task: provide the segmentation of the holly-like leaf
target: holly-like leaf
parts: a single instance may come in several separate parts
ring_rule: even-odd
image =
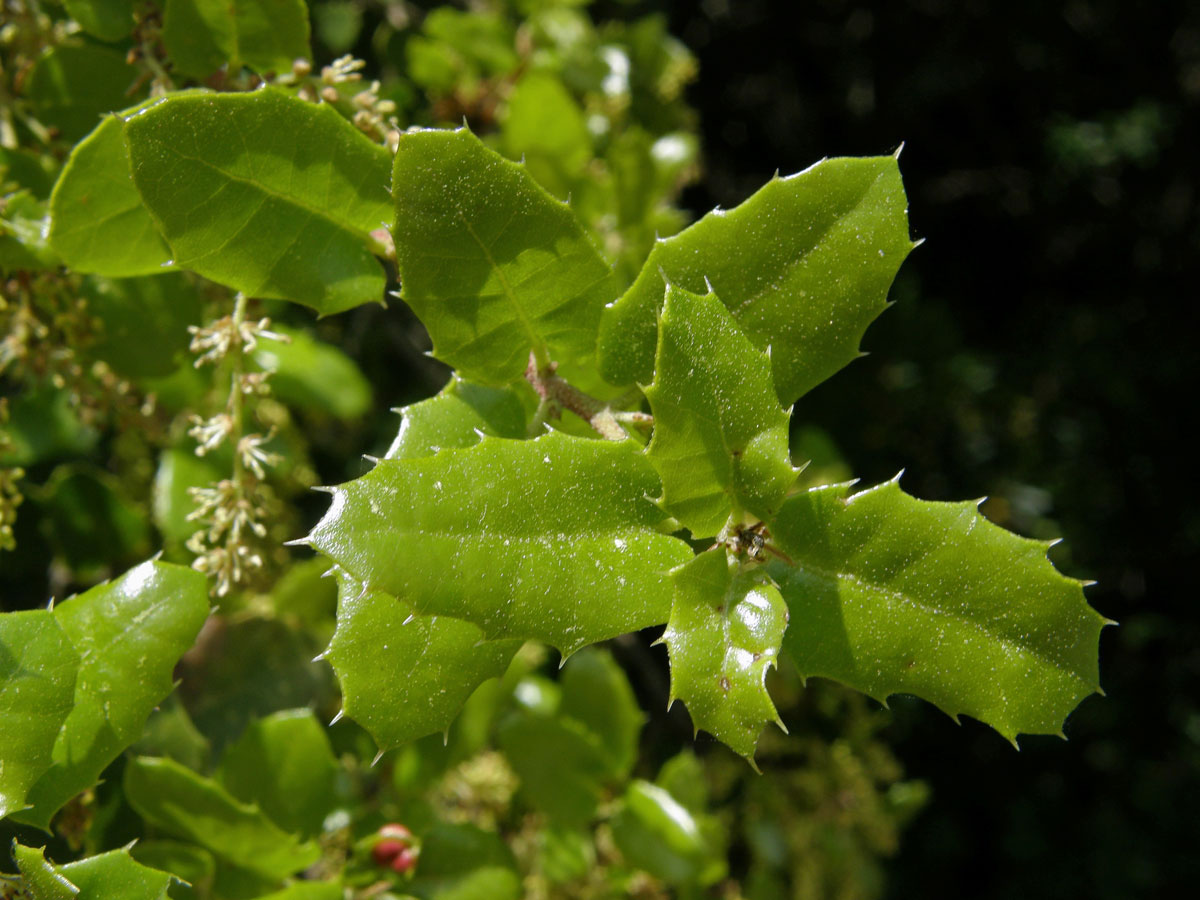
[[[333,504],[307,540],[370,589],[397,596],[421,613],[454,616],[477,624],[490,639],[509,637],[541,640],[569,653],[585,645],[665,621],[670,606],[669,570],[693,556],[688,544],[660,531],[666,516],[648,499],[659,492],[658,478],[635,443],[596,441],[552,432],[530,442],[488,438],[465,450],[445,450],[427,459],[381,460],[369,474],[332,490]]]
[[[676,594],[670,619],[662,639],[668,645],[671,667],[671,698],[684,701],[696,729],[707,731],[745,757],[752,758],[762,727],[769,721],[781,724],[764,682],[767,670],[775,665],[788,621],[788,609],[779,592],[761,568],[741,570],[738,560],[721,547],[704,552],[674,573]]]
[[[172,690],[172,672],[177,661],[192,644],[209,611],[205,577],[189,568],[152,560],[134,568],[121,577],[62,602],[53,612],[80,657],[73,707],[53,748],[53,765],[30,790],[27,801],[34,807],[18,814],[17,819],[46,829],[53,814],[74,795],[92,785],[121,751],[140,738],[149,714]]]
[[[172,874],[145,866],[132,858],[127,850],[122,849],[108,852],[63,865],[57,868],[58,873],[78,888],[80,897],[90,900],[162,900],[168,896],[168,889],[174,880]]]
[[[313,842],[301,843],[296,837],[283,831],[255,806],[240,803],[213,780],[202,777],[174,761],[163,758],[135,757],[126,765],[124,776],[125,798],[133,809],[149,823],[169,833],[202,845],[222,859],[271,879],[281,879],[309,866],[320,857],[319,847]]]
[[[797,475],[790,462],[788,442],[789,415],[780,407],[773,388],[770,355],[756,349],[715,294],[700,296],[669,284],[660,321],[654,383],[645,391],[656,423],[647,454],[663,481],[663,506],[699,539],[718,534],[733,513],[740,520],[743,508],[764,519],[774,514]]]
[[[13,842],[13,857],[19,871],[34,900],[70,900],[78,895],[79,889],[64,876],[58,872],[56,867],[44,857],[44,848],[32,848]]]
[[[1045,556],[1049,543],[1020,538],[981,517],[974,503],[923,502],[903,493],[895,480],[848,497],[848,485],[822,486],[789,499],[771,525],[773,539],[795,564],[772,563],[770,569],[790,609],[793,624],[783,642],[803,677],[818,675],[842,682],[881,701],[896,692],[911,693],[932,702],[954,717],[963,712],[988,724],[1012,741],[1019,734],[1059,734],[1064,717],[1084,698],[1098,690],[1098,634],[1107,621],[1087,605],[1080,582],[1059,574]]]
[[[484,681],[502,675],[522,642],[518,640],[486,641],[480,628],[468,622],[440,615],[414,615],[411,606],[383,592],[366,590],[342,571],[335,573],[339,586],[337,629],[325,656],[334,669],[342,688],[344,712],[368,731],[382,750],[390,749],[429,734],[446,731],[469,696]]]
[[[441,449],[470,447],[479,442],[481,435],[519,439],[526,434],[526,412],[513,388],[494,388],[475,384],[454,376],[442,391],[433,397],[397,410],[403,417],[399,432],[386,453],[386,459],[402,459],[431,455]]]
[[[388,196],[389,152],[373,142],[329,106],[308,103],[271,87],[248,93],[172,95],[125,117],[125,130],[134,182],[178,265],[254,297],[290,299],[329,314],[383,298],[384,272],[372,253],[370,232],[385,224],[391,213]]]
[[[49,232],[50,246],[68,266],[78,271],[116,277],[158,274],[172,267],[170,250],[145,206],[130,174],[128,149],[125,141],[123,120],[117,116],[107,116],[84,140],[75,146],[56,184],[50,200],[51,224]]]
[[[532,349],[541,358],[558,362],[565,377],[576,382],[592,368],[601,309],[615,294],[613,274],[570,209],[541,188],[524,168],[501,157],[464,128],[456,131],[416,131],[401,136],[395,162],[392,188],[395,205],[394,239],[403,297],[421,319],[433,339],[435,356],[456,368],[463,377],[491,384],[505,384],[524,372]]]
[[[72,708],[79,657],[52,611],[32,610],[0,614],[0,719],[4,724],[0,734],[0,819],[23,808],[27,791],[52,764],[52,751],[60,731]]]
[[[301,0],[165,0],[161,40],[177,72],[201,80],[226,64],[234,74],[244,65],[261,73],[272,71],[281,74],[290,71],[294,59],[310,59],[308,8]]]
[[[680,233],[657,243],[633,286],[603,314],[599,344],[602,375],[614,384],[648,383],[653,375],[656,315],[663,301],[662,278],[698,294],[706,290],[706,278],[755,345],[770,348],[775,387],[785,407],[858,356],[860,336],[886,306],[886,294],[894,275],[914,245],[909,239],[905,196],[895,156],[873,158],[825,160],[798,174],[774,179],[734,210],[716,210]]]

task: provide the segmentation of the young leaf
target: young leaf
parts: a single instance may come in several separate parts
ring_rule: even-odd
[[[663,481],[663,506],[699,539],[718,534],[733,512],[739,519],[742,508],[767,519],[778,507],[796,477],[788,451],[788,414],[779,406],[772,383],[770,356],[754,347],[716,295],[700,296],[669,284],[660,321],[654,383],[645,392],[656,422],[647,454]]]
[[[28,789],[52,765],[52,750],[60,731],[72,708],[79,657],[52,611],[45,610],[0,613],[0,719],[4,724],[0,734],[0,818],[22,809]]]
[[[481,441],[481,435],[519,439],[526,435],[526,412],[513,388],[493,388],[475,384],[454,376],[438,395],[398,410],[403,418],[399,431],[385,455],[386,459],[402,459],[432,455],[441,449],[470,447]]]
[[[1080,582],[1060,575],[1046,557],[1047,544],[1015,536],[980,516],[974,503],[923,502],[903,493],[895,480],[848,497],[847,485],[820,487],[789,499],[770,526],[774,540],[795,564],[773,563],[770,570],[790,608],[793,623],[783,643],[804,677],[818,675],[835,679],[882,701],[895,692],[912,693],[932,702],[954,717],[963,712],[988,724],[1012,741],[1018,733],[1059,734],[1064,717],[1085,697],[1098,690],[1098,634],[1107,621],[1087,605]]]
[[[779,592],[760,568],[739,572],[739,563],[724,548],[715,548],[698,556],[674,573],[676,591],[671,616],[662,639],[668,646],[671,668],[671,698],[684,700],[696,730],[706,730],[746,758],[752,758],[764,723],[780,720],[764,684],[767,670],[775,665],[788,621],[788,610]]]
[[[388,219],[389,151],[374,143],[328,106],[308,103],[271,87],[248,93],[170,95],[126,117],[125,124],[133,180],[179,266],[256,297],[291,299],[327,315],[382,298],[385,274],[372,254],[370,233]]]
[[[68,266],[80,272],[116,277],[159,274],[172,266],[170,250],[142,201],[131,175],[123,122],[118,116],[106,116],[95,130],[73,149],[50,198],[51,225],[49,232],[50,246]]]
[[[333,504],[307,540],[371,589],[398,596],[421,613],[454,616],[477,624],[488,638],[512,637],[541,640],[569,653],[585,645],[665,621],[671,602],[666,572],[693,555],[687,543],[660,532],[665,516],[649,499],[660,489],[657,477],[635,443],[599,441],[551,433],[529,442],[489,438],[466,450],[446,450],[425,459],[383,460],[368,474],[333,490]]]
[[[532,349],[541,361],[555,360],[568,380],[591,369],[601,308],[614,296],[613,274],[570,209],[539,186],[524,168],[501,157],[464,128],[456,131],[417,131],[401,136],[395,161],[392,190],[395,203],[394,240],[403,296],[429,330],[437,357],[457,369],[463,377],[491,384],[504,384],[524,372]]]
[[[53,814],[71,797],[95,783],[101,773],[121,751],[139,738],[151,710],[171,692],[173,666],[192,644],[209,611],[205,578],[189,568],[151,560],[134,568],[121,577],[60,603],[53,612],[82,659],[75,686],[74,706],[53,748],[53,765],[32,788],[27,799],[33,808],[18,814],[17,819],[46,829]]]
[[[410,606],[392,596],[378,591],[368,591],[340,570],[336,576],[339,587],[337,629],[325,655],[341,682],[345,714],[366,728],[381,749],[390,749],[426,735],[446,731],[471,693],[484,681],[502,675],[521,644],[518,640],[486,641],[482,631],[471,623],[443,616],[412,615]]]
[[[757,347],[770,347],[775,388],[785,407],[856,358],[861,334],[886,306],[886,292],[901,263],[914,245],[909,239],[905,196],[895,156],[825,160],[788,178],[775,178],[733,211],[716,210],[678,234],[657,243],[633,286],[605,312],[600,331],[599,354],[603,376],[614,384],[647,383],[653,375],[656,314],[662,303],[662,278],[696,293],[705,291],[707,280]]]
[[[275,72],[281,74],[288,72],[296,58],[310,59],[308,9],[302,0],[166,0],[162,28],[163,44],[177,73],[202,80],[225,64],[233,75],[244,65],[260,73]]]
[[[205,847],[224,860],[272,879],[281,879],[309,866],[320,857],[319,848],[312,842],[301,843],[296,837],[281,830],[255,806],[239,803],[214,781],[200,776],[172,760],[136,756],[126,765],[124,776],[125,798],[137,813],[150,824]]]

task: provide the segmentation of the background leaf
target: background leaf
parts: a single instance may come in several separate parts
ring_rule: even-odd
[[[598,736],[585,726],[571,719],[521,709],[502,720],[496,734],[497,743],[521,781],[520,791],[529,804],[560,824],[572,827],[584,827],[595,817],[603,786],[610,778],[610,762]]]
[[[303,0],[166,0],[162,28],[163,44],[177,72],[196,79],[204,79],[227,63],[233,75],[244,65],[260,73],[289,74],[294,59],[310,59],[308,9]]]
[[[922,502],[903,493],[895,480],[849,497],[846,484],[818,488],[790,498],[771,525],[773,538],[794,563],[773,562],[769,568],[790,608],[793,625],[783,643],[803,676],[820,675],[838,680],[881,701],[896,692],[912,693],[932,702],[954,717],[963,712],[987,723],[1012,741],[1018,733],[1057,734],[1066,715],[1083,699],[1098,690],[1098,637],[1106,620],[1087,605],[1080,582],[1060,575],[1045,556],[1049,543],[1024,539],[991,523],[977,512],[975,503]]]
[[[627,775],[636,761],[639,735],[645,719],[626,675],[607,650],[597,648],[586,648],[568,659],[564,664],[560,681],[561,693],[559,712],[563,716],[581,723],[598,738],[608,761],[609,773],[616,778]]]
[[[27,95],[42,122],[57,129],[67,141],[74,142],[84,137],[98,125],[102,115],[126,108],[145,94],[141,91],[130,93],[140,74],[138,68],[128,63],[121,52],[102,46],[68,43],[53,47],[40,58],[29,76]]]
[[[328,105],[307,103],[271,87],[248,93],[174,95],[167,97],[126,118],[125,128],[134,182],[179,265],[254,297],[291,299],[327,315],[383,298],[383,270],[371,253],[371,233],[389,220],[389,151],[366,137]]]
[[[669,285],[660,319],[654,383],[645,391],[654,417],[654,430],[647,454],[663,481],[663,506],[699,539],[718,534],[733,514],[740,520],[743,508],[763,519],[772,515],[796,477],[788,454],[788,414],[779,406],[772,383],[770,355],[756,349],[715,294],[700,296]]]
[[[118,41],[126,37],[133,31],[135,3],[131,0],[63,0],[63,4],[72,19],[79,23],[83,30],[104,41]]]
[[[593,358],[601,307],[615,295],[612,273],[569,208],[546,193],[522,167],[501,157],[464,128],[456,131],[418,131],[402,135],[395,161],[392,190],[395,204],[394,240],[403,296],[433,337],[435,355],[467,378],[491,384],[504,384],[524,372],[531,349],[560,363],[566,378],[587,373]]]
[[[706,290],[706,278],[755,345],[763,349],[770,345],[775,387],[785,407],[859,356],[859,341],[867,326],[884,310],[891,280],[913,245],[908,236],[907,203],[895,157],[828,159],[788,178],[777,177],[732,211],[715,210],[677,235],[657,242],[636,281],[618,302],[604,312],[599,347],[602,372],[613,384],[648,383],[653,375],[656,314],[662,303],[662,278],[698,294]]]
[[[83,282],[91,313],[98,319],[102,329],[101,335],[88,351],[90,355],[107,363],[118,374],[131,379],[167,375],[176,369],[190,342],[189,325],[198,324],[201,317],[201,297],[191,282],[180,273],[170,273],[156,277],[110,279],[90,278]]]
[[[261,338],[252,355],[254,362],[265,371],[271,372],[271,391],[282,400],[297,408],[322,412],[341,419],[353,419],[365,415],[372,406],[372,387],[356,363],[338,347],[319,340],[309,333],[273,323],[271,330],[289,337],[287,342]]]

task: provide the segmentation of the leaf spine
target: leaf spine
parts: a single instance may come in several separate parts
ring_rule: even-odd
[[[384,755],[386,751],[382,749],[380,749],[372,760],[370,767],[373,768],[377,765]]]
[[[341,720],[346,712],[342,707],[336,714],[330,722],[328,727],[331,727]]]

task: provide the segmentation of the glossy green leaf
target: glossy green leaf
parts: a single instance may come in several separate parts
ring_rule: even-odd
[[[305,843],[280,829],[257,807],[240,803],[214,781],[202,777],[169,759],[136,757],[127,764],[124,777],[124,788],[127,801],[147,822],[171,834],[200,844],[222,859],[269,878],[280,879],[306,868],[319,858],[319,848],[312,842]]]
[[[125,141],[123,121],[118,116],[106,116],[95,129],[73,149],[51,196],[49,243],[65,264],[78,271],[114,277],[158,274],[171,268],[171,253],[135,186],[130,172],[128,148]]]
[[[191,569],[153,560],[133,568],[121,577],[62,602],[53,612],[81,658],[75,689],[74,706],[53,748],[53,765],[29,791],[28,802],[34,807],[19,814],[18,819],[45,828],[53,814],[74,795],[95,783],[102,772],[122,750],[138,739],[151,710],[171,692],[173,666],[192,644],[208,613],[207,586],[204,577]]]
[[[162,35],[163,43],[177,73],[202,80],[227,63],[230,72],[235,73],[244,65],[260,73],[275,72],[281,74],[290,72],[293,61],[299,58],[310,59],[308,10],[303,0],[166,0],[163,18]]]
[[[386,593],[366,590],[358,583],[340,571],[337,629],[325,656],[336,672],[342,688],[344,713],[367,729],[381,749],[390,749],[426,735],[446,731],[471,693],[484,681],[502,675],[522,642],[518,640],[485,641],[483,632],[472,623],[440,615],[414,615],[409,605]]]
[[[271,331],[286,335],[288,342],[261,339],[253,353],[254,362],[264,370],[271,372],[271,392],[282,400],[297,408],[319,411],[343,419],[353,419],[365,415],[372,406],[372,391],[370,383],[353,360],[337,347],[319,340],[306,332],[273,324]]]
[[[648,498],[658,492],[658,479],[635,443],[598,441],[551,433],[529,442],[489,438],[466,450],[444,450],[429,459],[381,460],[369,474],[334,489],[332,507],[307,540],[370,588],[398,596],[422,613],[454,616],[476,623],[489,638],[510,637],[541,640],[569,653],[585,645],[665,621],[671,596],[666,572],[693,555],[686,542],[659,532],[665,516]]]
[[[285,831],[307,837],[317,834],[335,802],[335,782],[338,766],[324,728],[318,723],[309,709],[282,711],[254,722],[246,729],[238,740],[226,749],[221,762],[219,778],[229,793],[242,802],[255,804]]]
[[[90,857],[58,867],[58,872],[78,888],[80,900],[160,900],[167,897],[168,888],[174,879],[170,873],[148,867],[134,860],[127,850],[121,849]]]
[[[403,416],[400,428],[385,456],[388,460],[428,456],[442,449],[471,447],[481,440],[481,435],[519,439],[526,435],[526,413],[516,392],[510,388],[493,388],[471,383],[455,376],[438,395],[397,410]]]
[[[778,404],[772,383],[770,355],[755,348],[714,293],[703,297],[669,285],[659,327],[655,380],[646,392],[656,424],[647,454],[663,481],[663,506],[699,539],[718,534],[733,514],[739,522],[744,508],[761,518],[768,518],[778,507],[797,475],[790,462],[788,443],[789,416]]]
[[[40,120],[46,125],[56,127],[66,140],[73,142],[83,138],[99,124],[102,115],[129,107],[138,97],[130,92],[140,74],[139,69],[126,61],[123,52],[90,44],[59,44],[40,57],[29,77],[26,93]]]
[[[598,738],[608,761],[610,773],[615,776],[626,776],[636,761],[638,739],[645,717],[638,705],[627,676],[606,650],[588,648],[566,660],[560,681],[561,687],[560,714],[581,723]]]
[[[716,210],[678,234],[657,243],[636,282],[603,316],[599,346],[602,374],[614,384],[647,383],[653,377],[656,316],[663,302],[662,278],[696,293],[705,292],[707,280],[757,347],[770,348],[775,387],[785,407],[858,356],[860,336],[886,306],[886,292],[901,263],[914,245],[909,239],[905,196],[895,157],[828,159],[786,179],[777,177],[732,211]]]
[[[162,99],[125,118],[133,180],[179,265],[254,297],[291,299],[327,315],[382,298],[385,274],[372,254],[370,233],[389,219],[389,153],[384,146],[375,144],[329,106],[307,103],[271,87],[248,93],[175,95]]]
[[[198,291],[186,277],[176,272],[156,277],[110,279],[90,278],[83,283],[90,311],[102,328],[97,342],[89,349],[89,355],[106,363],[119,375],[129,378],[139,378],[167,375],[177,368],[190,343],[189,325],[198,325],[201,318],[202,301]]]
[[[882,701],[895,692],[911,693],[933,702],[953,717],[963,712],[987,723],[1012,741],[1018,733],[1059,734],[1064,717],[1085,697],[1098,690],[1098,634],[1107,621],[1087,605],[1080,582],[1060,575],[1045,556],[1049,543],[1023,539],[985,520],[973,503],[922,502],[903,493],[895,480],[850,496],[846,484],[818,488],[790,498],[771,525],[774,540],[795,564],[772,563],[770,568],[791,611],[792,623],[783,643],[803,676],[818,675],[835,679]]]
[[[63,4],[72,18],[88,33],[105,41],[118,41],[129,36],[133,29],[135,4],[134,0],[63,0]]]
[[[56,867],[44,857],[44,848],[32,848],[13,842],[13,856],[26,887],[31,890],[33,900],[70,900],[79,894],[79,889],[64,876],[58,872]]]
[[[422,23],[422,34],[412,37],[405,48],[411,79],[433,93],[449,93],[458,88],[465,91],[477,91],[479,81],[490,76],[507,74],[521,62],[514,47],[513,25],[503,16],[481,10],[462,11],[447,5],[431,10]]]
[[[52,749],[73,705],[79,657],[53,612],[45,610],[0,613],[0,719],[4,724],[0,734],[0,819],[23,807],[27,792],[52,763]]]
[[[184,897],[198,896],[203,897],[209,896],[216,870],[216,863],[211,853],[195,844],[159,839],[140,840],[129,849],[130,855],[142,865],[168,873],[191,886],[190,893],[177,888],[177,892]]]
[[[456,131],[417,131],[402,135],[396,157],[392,188],[395,205],[394,238],[403,296],[429,330],[436,356],[456,368],[463,377],[491,384],[504,384],[524,372],[531,351],[559,363],[567,379],[591,369],[601,308],[615,293],[612,273],[569,208],[546,193],[520,165],[507,161],[464,128]]]
[[[520,711],[509,716],[500,723],[495,739],[509,764],[521,779],[520,792],[528,803],[558,823],[573,827],[584,827],[594,818],[604,785],[610,778],[610,762],[598,736],[574,720],[532,712]]]
[[[668,645],[671,667],[671,697],[684,701],[696,729],[707,731],[745,757],[752,758],[763,724],[780,721],[764,684],[767,670],[775,665],[788,621],[788,608],[762,569],[740,570],[740,562],[722,547],[702,553],[674,574],[676,591],[671,617],[662,639]]]
[[[611,820],[613,836],[626,862],[671,884],[710,884],[725,876],[725,856],[711,847],[698,818],[667,791],[658,785],[639,780],[629,786],[616,813]]]

